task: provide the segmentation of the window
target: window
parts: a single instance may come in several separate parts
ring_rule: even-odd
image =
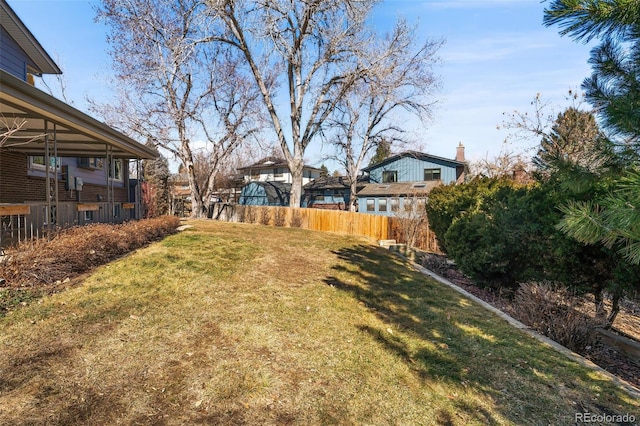
[[[384,183],[388,183],[397,182],[397,171],[383,171],[382,178],[382,182]]]
[[[83,168],[102,169],[103,167],[104,162],[104,158],[92,157],[84,157],[78,159],[78,166]]]
[[[390,203],[391,211],[395,212],[399,211],[399,198],[395,197],[397,198],[391,198]]]
[[[45,169],[45,156],[29,156],[29,167],[35,169]],[[50,157],[49,159],[51,168],[55,168],[60,169],[61,159],[60,157]]]
[[[84,211],[84,220],[87,221],[93,221],[94,217],[94,212],[92,211]]]
[[[121,214],[121,205],[119,204],[114,204],[113,207],[113,217],[116,218],[120,218]]]
[[[337,189],[333,191],[333,197],[336,198],[344,198],[346,194],[346,191],[344,190]]]
[[[424,169],[424,179],[425,181],[429,181],[440,180],[441,178],[441,169],[439,168],[433,168],[431,169]]]
[[[113,180],[119,181],[123,181],[123,160],[121,159],[115,159],[111,162],[111,166],[109,170],[109,178]]]
[[[325,199],[324,192],[316,192],[313,197],[314,201],[324,201]]]
[[[367,199],[366,202],[366,210],[369,211],[375,211],[375,200],[373,199]]]
[[[378,200],[378,210],[381,212],[386,212],[387,210],[387,200],[386,198],[382,198]]]
[[[273,173],[275,178],[276,177],[283,177],[283,168],[274,168]]]

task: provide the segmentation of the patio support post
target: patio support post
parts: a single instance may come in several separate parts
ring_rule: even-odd
[[[115,202],[114,188],[115,172],[115,160],[113,156],[113,148],[110,144],[109,147],[110,156],[112,163],[112,176],[108,184],[108,189],[110,197],[109,198],[110,202],[109,207],[109,222],[112,223],[113,221],[113,217]]]
[[[58,172],[58,162],[57,131],[57,127],[55,123],[53,125],[53,132],[54,154],[54,179],[55,185],[54,189],[55,197],[55,223],[58,227],[59,223],[59,205]]]
[[[138,157],[136,160],[136,170],[137,184],[135,190],[135,198],[136,196],[135,203],[136,201],[135,208],[135,219],[139,220],[142,219],[142,191],[141,187],[143,179],[140,160]]]
[[[109,182],[110,182],[110,176],[113,165],[112,163],[113,161],[110,151],[110,146],[107,144],[105,144],[105,164],[106,166],[105,169],[106,187],[107,193],[106,195],[107,209],[113,208],[111,206],[110,196],[111,194]],[[109,212],[105,212],[108,216],[110,218]]]
[[[46,204],[47,208],[45,220],[47,225],[47,238],[50,239],[51,223],[51,204],[50,171],[50,158],[48,126],[48,122],[46,119],[44,122],[44,128],[45,156],[44,160],[45,166],[45,190]]]

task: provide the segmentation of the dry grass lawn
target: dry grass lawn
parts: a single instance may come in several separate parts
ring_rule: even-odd
[[[0,424],[22,425],[41,424],[370,424],[481,425],[502,424],[561,425],[574,423],[575,413],[632,414],[640,420],[640,404],[597,373],[577,365],[450,290],[409,269],[402,260],[362,239],[293,229],[195,220],[191,228],[98,269],[78,286],[35,302],[0,319]]]

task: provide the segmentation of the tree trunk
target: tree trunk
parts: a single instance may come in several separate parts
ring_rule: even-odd
[[[295,208],[301,207],[302,195],[303,176],[303,172],[304,162],[302,158],[297,158],[297,156],[288,161],[292,179],[292,184],[290,193],[289,206]]]
[[[349,204],[349,211],[352,212],[356,212],[357,210],[357,198],[356,194],[357,190],[357,178],[355,179],[351,179],[350,185]]]
[[[596,315],[597,317],[604,318],[606,317],[606,309],[604,304],[602,292],[602,288],[597,287],[599,288],[594,289],[593,293],[594,295],[594,300]]]
[[[619,292],[615,292],[613,295],[612,300],[612,307],[610,312],[607,318],[607,324],[605,328],[609,329],[612,327],[615,320],[620,310],[620,302],[621,296]]]
[[[188,180],[190,189],[191,203],[192,208],[190,217],[194,218],[198,218],[202,216],[203,204],[202,197],[201,199],[200,189],[196,179],[194,165],[192,161],[182,161],[186,166]]]

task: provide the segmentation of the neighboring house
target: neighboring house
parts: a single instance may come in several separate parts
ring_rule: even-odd
[[[292,183],[292,177],[287,163],[284,159],[276,157],[266,157],[251,165],[242,167],[236,170],[244,176],[244,182],[262,181],[260,182],[277,182]],[[320,177],[320,169],[307,166],[303,166],[303,177],[302,184],[304,185],[308,183],[312,180]]]
[[[72,107],[34,87],[34,77],[40,77],[44,74],[61,74],[59,68],[15,13],[4,0],[0,0],[0,220],[0,244],[32,233],[37,235],[54,227],[93,222],[119,222],[140,217],[140,188],[129,191],[129,160],[135,160],[139,170],[139,160],[158,157],[156,152]]]
[[[303,188],[304,192],[302,204],[303,207],[324,209],[341,210],[349,210],[350,190],[350,179],[346,176],[324,176],[316,179],[306,184]],[[357,191],[362,190],[368,181],[368,177],[363,176],[358,178]]]
[[[358,201],[358,211],[365,213],[393,216],[400,212],[425,204],[430,190],[441,184],[463,183],[466,169],[464,157],[464,147],[460,144],[457,149],[456,159],[448,159],[424,153],[412,151],[405,152],[392,156],[381,162],[363,169],[363,172],[368,173],[370,183],[357,193]]]
[[[238,204],[243,205],[266,206],[289,206],[291,183],[277,182],[254,181],[244,186],[241,193]]]
[[[264,158],[254,164],[236,169],[241,174],[246,185],[242,187],[238,203],[245,205],[257,205],[288,206],[289,202],[292,180],[292,176],[287,163],[284,159],[272,156]],[[302,184],[304,185],[319,177],[322,170],[304,165]]]

